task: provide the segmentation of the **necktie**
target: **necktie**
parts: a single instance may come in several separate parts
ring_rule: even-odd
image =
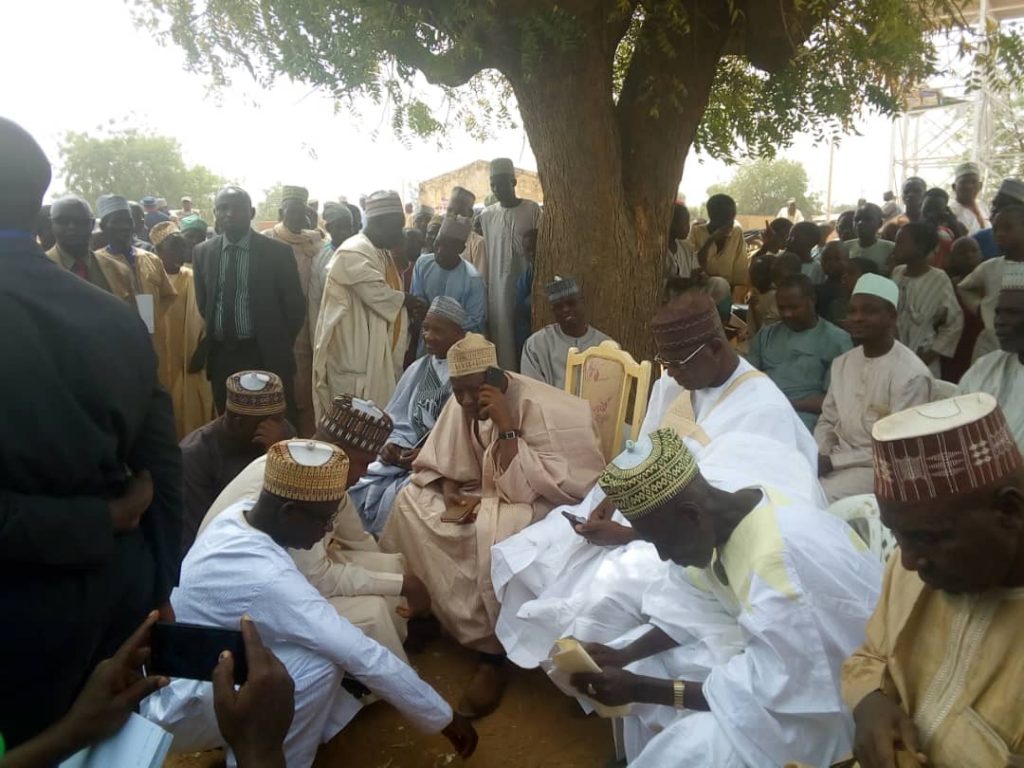
[[[222,333],[224,341],[233,341],[237,339],[236,311],[238,262],[237,255],[239,248],[234,245],[228,245],[224,255],[226,259],[225,276],[222,298]]]
[[[85,280],[88,280],[88,267],[85,261],[77,258],[73,260],[71,271],[79,277]]]

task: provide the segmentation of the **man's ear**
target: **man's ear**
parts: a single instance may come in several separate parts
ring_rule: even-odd
[[[1024,492],[1018,487],[1012,485],[996,490],[993,507],[998,511],[1000,523],[1009,530],[1018,531],[1024,529]]]

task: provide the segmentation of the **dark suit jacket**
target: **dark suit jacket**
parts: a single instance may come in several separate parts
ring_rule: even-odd
[[[306,318],[306,300],[301,286],[293,252],[289,246],[252,231],[250,244],[248,285],[250,306],[255,335],[264,364],[268,369],[284,378],[293,376],[296,369],[293,352],[295,339]],[[212,323],[224,236],[220,235],[196,247],[193,256],[193,263],[198,308],[208,325],[208,335],[213,336]]]
[[[31,239],[0,239],[0,361],[0,581],[0,616],[6,617],[0,649],[0,692],[0,729],[10,743],[32,736],[65,711],[97,654],[112,652],[149,610],[163,603],[177,582],[181,540],[182,470],[170,397],[157,382],[157,361],[150,338],[135,309],[51,262]],[[151,471],[155,494],[136,531],[115,534],[107,501],[122,494],[129,469]]]

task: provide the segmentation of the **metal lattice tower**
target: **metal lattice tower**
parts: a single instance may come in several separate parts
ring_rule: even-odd
[[[982,86],[969,92],[962,79],[949,78],[919,89],[908,98],[905,111],[893,121],[890,152],[890,188],[899,193],[903,181],[910,176],[923,176],[930,184],[946,186],[951,180],[953,167],[967,159],[980,164],[983,180],[996,160],[1024,163],[1024,151],[996,156],[994,142],[995,128],[1000,119],[1012,120],[1012,110],[1004,94],[996,92],[985,78],[975,73]],[[976,27],[979,37],[984,36],[987,25],[1017,23],[1024,17],[1024,0],[980,0],[964,11],[965,18]],[[946,40],[947,54],[951,54],[957,41]]]

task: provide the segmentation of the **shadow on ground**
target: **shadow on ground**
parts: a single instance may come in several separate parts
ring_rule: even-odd
[[[476,754],[464,764],[472,768],[604,768],[614,758],[610,721],[584,716],[575,701],[562,695],[540,670],[525,671],[512,667],[503,705],[492,715],[475,723],[481,739]],[[440,768],[463,765],[444,737],[421,734],[385,702],[367,707],[344,731],[320,749],[314,768]],[[447,638],[441,638],[410,659],[420,674],[450,702],[457,701],[463,687],[471,680],[476,658]],[[213,768],[224,765],[222,754],[217,752],[169,758],[166,768]]]

